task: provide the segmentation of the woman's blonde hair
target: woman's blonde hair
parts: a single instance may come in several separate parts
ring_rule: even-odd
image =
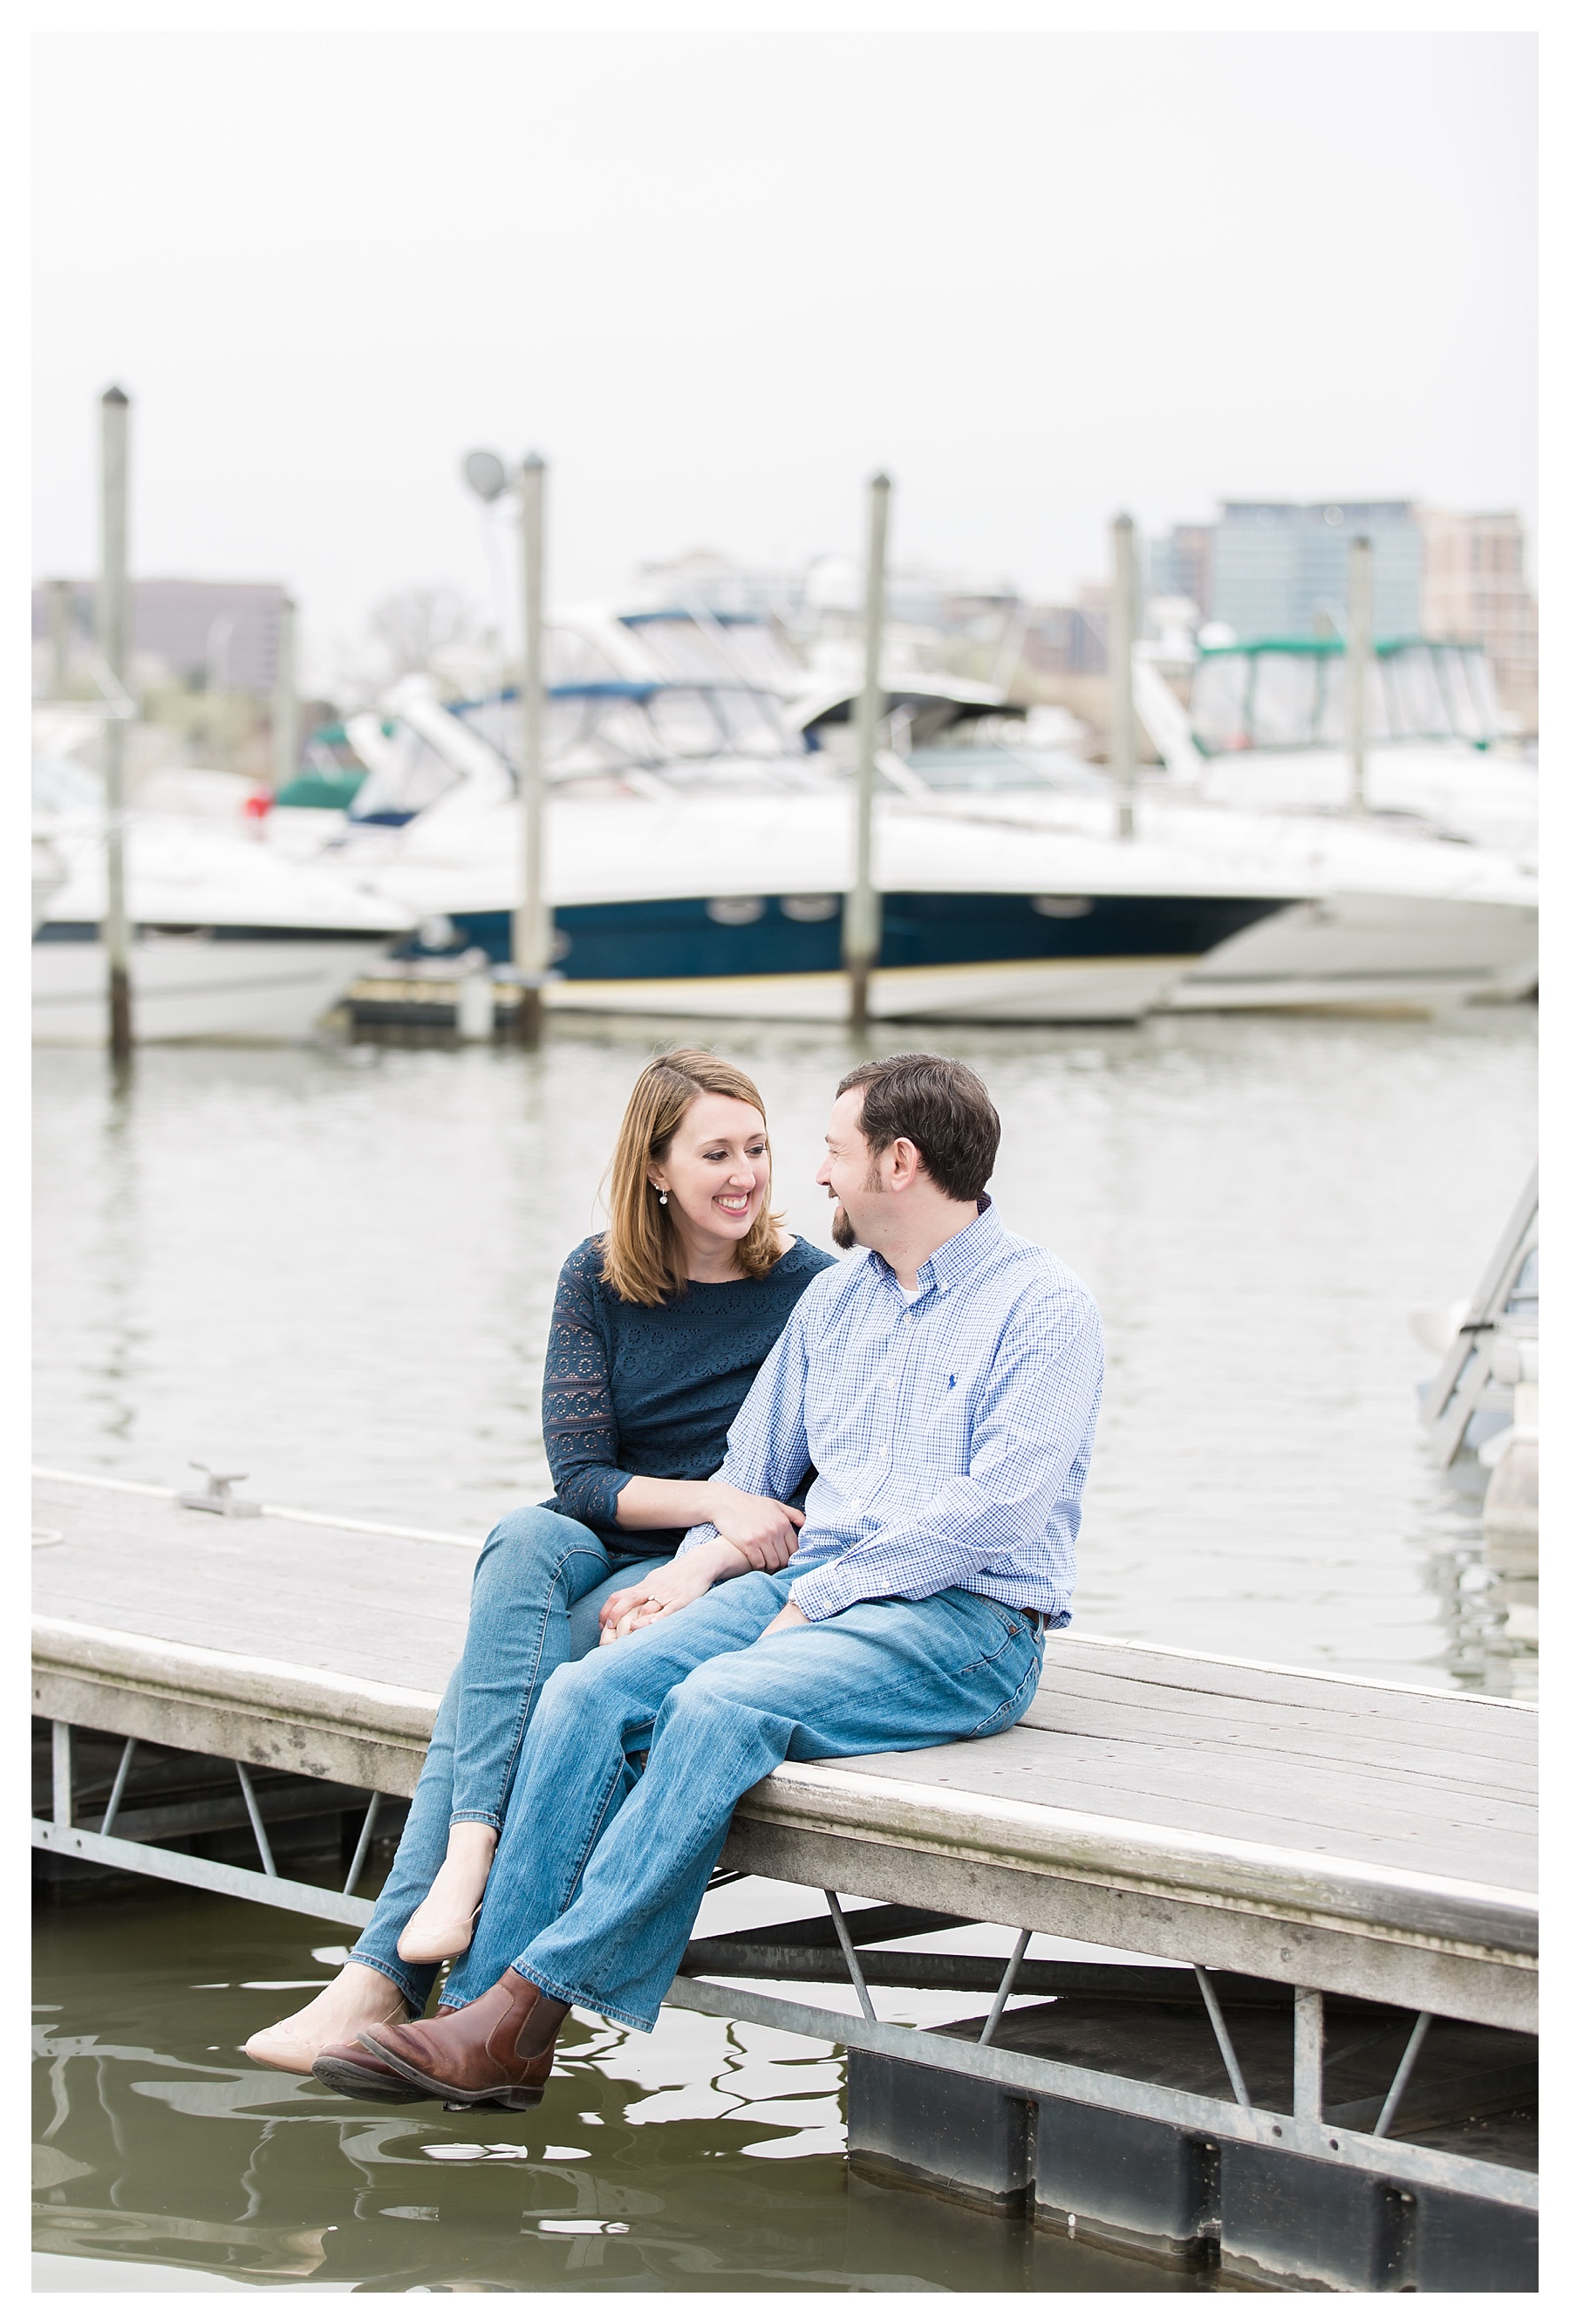
[[[643,1068],[629,1096],[609,1169],[609,1228],[599,1240],[602,1279],[625,1300],[651,1307],[685,1291],[687,1281],[682,1242],[671,1209],[661,1206],[648,1170],[665,1160],[674,1135],[694,1100],[705,1093],[732,1098],[765,1112],[761,1094],[744,1071],[705,1050],[684,1047],[657,1056]],[[784,1250],[783,1220],[765,1204],[736,1250],[742,1275],[757,1280],[769,1273]]]

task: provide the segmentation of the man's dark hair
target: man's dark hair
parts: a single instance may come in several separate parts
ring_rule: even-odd
[[[959,1202],[977,1201],[992,1173],[1002,1128],[983,1082],[969,1066],[955,1059],[923,1053],[908,1053],[859,1065],[842,1079],[837,1095],[857,1088],[862,1090],[861,1128],[871,1153],[881,1156],[901,1136],[916,1147],[930,1177],[943,1194]]]

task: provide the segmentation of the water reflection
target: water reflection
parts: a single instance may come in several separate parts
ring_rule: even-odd
[[[1186,2291],[1193,2280],[1032,2234],[1025,2227],[849,2181],[843,2160],[840,2056],[823,2043],[672,2011],[651,2037],[575,2019],[544,2105],[531,2116],[446,2115],[439,2106],[361,2110],[294,2078],[250,2066],[238,2044],[255,2020],[257,1978],[300,1977],[330,1932],[286,1916],[204,1896],[173,1894],[145,1904],[63,1908],[44,1917],[38,1958],[35,2245],[47,2255],[173,2266],[280,2290],[333,2285],[372,2291]]]

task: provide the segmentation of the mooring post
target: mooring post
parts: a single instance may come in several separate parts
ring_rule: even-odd
[[[1138,624],[1138,580],[1133,519],[1125,513],[1117,515],[1113,523],[1113,582],[1108,628],[1108,668],[1111,683],[1111,768],[1117,798],[1117,836],[1123,841],[1134,837],[1137,751],[1133,686],[1134,645]]]
[[[882,942],[879,899],[874,887],[872,867],[873,807],[877,771],[877,734],[884,712],[881,662],[890,478],[880,471],[870,481],[864,620],[864,677],[856,713],[857,754],[855,825],[852,883],[847,898],[843,933],[843,960],[849,981],[849,1016],[851,1026],[860,1031],[868,1024],[869,978]]]
[[[272,710],[272,770],[275,793],[282,791],[298,772],[298,703],[296,662],[296,606],[286,594],[280,601],[278,619],[276,663]]]
[[[1316,2122],[1322,2120],[1323,2092],[1322,2088],[1324,2021],[1323,1995],[1317,1989],[1296,1987],[1294,1992],[1293,2109],[1296,2118]]]
[[[72,584],[68,580],[58,578],[50,581],[48,598],[50,668],[50,690],[52,700],[65,700],[69,681],[69,668],[74,617]]]
[[[519,977],[519,1038],[526,1048],[538,1047],[543,1029],[543,987],[550,966],[551,934],[543,881],[545,681],[543,640],[545,463],[536,452],[523,460],[518,477],[524,656],[520,697],[519,904],[512,919],[512,958]]]
[[[1347,570],[1346,723],[1350,773],[1349,805],[1351,814],[1361,816],[1367,813],[1365,770],[1368,679],[1373,643],[1373,549],[1369,538],[1359,536],[1350,544]]]
[[[99,651],[109,678],[120,696],[124,695],[127,663],[127,530],[128,398],[118,386],[111,386],[101,398],[101,558],[98,608]],[[120,701],[113,701],[102,727],[102,770],[104,780],[106,896],[104,936],[108,971],[109,1048],[115,1065],[124,1068],[131,1060],[133,1041],[130,973],[130,934],[124,885],[125,739]]]

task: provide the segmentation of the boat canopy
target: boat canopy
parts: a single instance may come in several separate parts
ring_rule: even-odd
[[[1200,650],[1192,681],[1189,715],[1195,742],[1207,757],[1246,751],[1345,746],[1345,649],[1343,640],[1264,640]],[[1480,645],[1400,637],[1376,643],[1369,672],[1366,733],[1369,742],[1459,741],[1484,749],[1500,738],[1501,725],[1492,669]]]

